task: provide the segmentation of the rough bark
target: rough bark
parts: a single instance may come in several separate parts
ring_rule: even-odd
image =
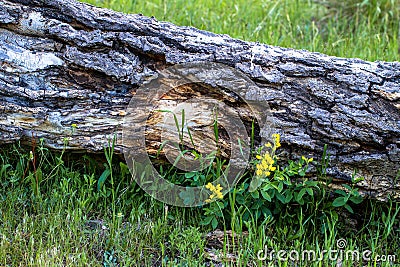
[[[338,184],[349,181],[354,169],[366,179],[358,185],[362,192],[380,200],[391,194],[394,198],[400,199],[400,182],[398,177],[400,162],[400,62],[368,62],[358,59],[339,58],[301,50],[294,50],[243,41],[189,27],[180,27],[140,15],[127,15],[69,0],[1,0],[0,5],[0,143],[29,142],[32,135],[44,139],[45,145],[56,150],[64,147],[64,138],[71,135],[71,124],[78,124],[77,128],[67,146],[68,150],[100,152],[109,137],[116,133],[117,137],[116,153],[121,152],[124,145],[120,142],[121,127],[128,103],[140,85],[168,66],[179,63],[195,61],[205,61],[223,63],[240,71],[256,83],[260,90],[244,92],[241,96],[246,100],[264,101],[269,105],[276,130],[282,134],[283,157],[295,158],[303,155],[321,158],[325,143],[331,156],[328,172]],[[159,140],[150,134],[148,139],[149,153],[155,153]],[[234,106],[245,120],[246,107],[239,102]],[[194,137],[200,139],[211,138],[212,130],[202,136],[194,130]],[[177,102],[184,93],[177,91],[169,100]],[[225,92],[215,92],[216,99],[227,97]]]

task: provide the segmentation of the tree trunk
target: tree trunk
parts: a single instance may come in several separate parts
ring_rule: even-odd
[[[204,150],[214,139],[212,114],[206,103],[226,102],[230,113],[236,111],[246,128],[247,132],[251,132],[253,116],[245,115],[251,111],[247,101],[264,103],[275,130],[282,135],[282,161],[303,155],[320,159],[326,143],[330,159],[327,171],[337,185],[348,183],[354,170],[358,171],[357,175],[366,179],[358,185],[362,193],[378,199],[384,199],[389,196],[400,199],[399,167],[400,163],[400,63],[374,62],[333,57],[301,50],[294,50],[243,41],[189,27],[180,27],[140,15],[127,15],[69,0],[1,0],[0,5],[0,110],[0,143],[29,142],[32,137],[42,138],[46,146],[56,150],[102,152],[107,140],[116,134],[116,153],[121,153],[125,145],[121,137],[128,106],[138,89],[168,67],[176,64],[196,61],[222,63],[235,69],[255,90],[240,89],[235,93],[221,89],[220,85],[192,83],[180,86],[154,102],[158,110],[170,109],[187,100],[201,95],[203,99],[195,104],[205,108],[203,118],[192,119],[195,125],[191,127],[193,143],[202,143]],[[154,128],[146,131],[147,153],[156,154],[160,145],[160,116],[148,114],[147,123]],[[223,157],[230,157],[229,139],[221,128],[219,141]],[[255,128],[255,138],[258,143],[263,130],[258,121]],[[165,133],[173,135],[172,125]],[[191,144],[186,138],[186,146]]]

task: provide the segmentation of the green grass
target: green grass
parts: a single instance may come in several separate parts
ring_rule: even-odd
[[[201,208],[180,208],[168,206],[153,199],[141,190],[126,171],[126,166],[112,155],[112,142],[103,157],[78,156],[67,153],[51,153],[39,143],[35,148],[4,145],[0,151],[0,266],[222,266],[330,266],[335,266],[338,261],[326,259],[314,262],[279,261],[276,257],[270,262],[257,259],[257,254],[267,246],[268,251],[291,250],[314,250],[318,253],[337,248],[337,240],[344,238],[347,243],[346,250],[371,250],[374,255],[395,255],[395,262],[380,262],[344,261],[341,266],[400,266],[400,204],[390,201],[384,204],[369,199],[358,205],[351,205],[355,212],[351,214],[343,207],[332,207],[331,191],[324,191],[304,205],[293,203],[278,206],[270,205],[273,216],[256,216],[248,202],[240,203],[240,186],[227,195],[220,206],[211,204]],[[247,40],[288,47],[311,50],[344,57],[358,57],[371,60],[398,60],[399,11],[397,1],[363,1],[363,5],[357,5],[355,0],[347,1],[347,5],[338,1],[266,1],[215,1],[203,0],[192,4],[185,1],[100,1],[88,0],[87,2],[125,12],[141,13],[181,25],[189,25]],[[213,231],[213,225],[204,224],[204,212],[208,209],[217,219],[217,228],[223,231],[222,237]],[[187,181],[185,175],[164,167],[164,171],[176,182]],[[198,174],[202,183],[211,171],[207,174]],[[35,150],[34,159],[30,156],[29,150]]]
[[[172,22],[178,25],[190,26],[218,33],[228,34],[232,37],[274,45],[320,52],[331,55],[343,57],[356,57],[373,61],[377,60],[394,61],[399,60],[400,10],[398,0],[351,0],[347,1],[333,0],[262,0],[216,1],[210,0],[192,1],[176,0],[172,1],[162,0],[141,1],[135,0],[85,0],[85,2],[127,13],[141,13],[147,16],[153,16],[159,20]]]
[[[140,189],[125,170],[124,164],[115,159],[110,163],[103,159],[104,166],[87,156],[78,160],[72,154],[56,154],[39,145],[36,149],[34,162],[28,149],[15,145],[4,147],[0,155],[0,266],[220,266],[221,262],[227,266],[295,266],[327,266],[338,262],[327,258],[320,261],[310,262],[278,260],[275,254],[280,250],[294,251],[315,250],[318,256],[323,250],[337,249],[336,241],[343,237],[347,243],[346,250],[371,250],[374,255],[395,255],[395,262],[399,263],[400,249],[400,203],[381,203],[365,200],[361,206],[353,206],[356,214],[351,214],[343,208],[317,208],[312,201],[306,205],[287,204],[278,214],[257,219],[252,211],[250,218],[244,219],[245,211],[251,209],[249,203],[241,204],[235,200],[238,196],[235,190],[225,196],[226,209],[218,219],[218,228],[227,232],[218,238],[210,226],[205,226],[200,223],[208,206],[201,208],[180,208],[168,206],[153,199]],[[107,168],[112,168],[113,179],[107,178],[99,190],[97,185],[99,179]],[[257,255],[266,249],[270,252],[276,250],[273,259],[259,260]],[[372,262],[364,262],[364,266],[393,266],[391,262]],[[343,261],[343,266],[362,266],[362,260]],[[329,197],[314,197],[313,201],[333,203]],[[106,153],[108,160],[112,149],[112,144]]]

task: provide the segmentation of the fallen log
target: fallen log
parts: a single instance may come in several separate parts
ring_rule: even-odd
[[[348,183],[354,170],[366,179],[357,185],[364,194],[378,199],[393,198],[400,199],[400,138],[400,62],[368,62],[353,58],[349,59],[243,41],[189,27],[180,27],[140,15],[128,15],[70,0],[2,0],[0,4],[0,143],[29,142],[32,136],[43,139],[46,146],[55,150],[102,152],[109,139],[116,135],[116,153],[122,153],[125,145],[122,136],[123,123],[127,113],[127,107],[139,88],[171,65],[190,62],[212,62],[224,64],[243,74],[245,80],[254,85],[254,90],[242,89],[233,93],[213,84],[187,84],[169,92],[155,109],[162,110],[201,95],[204,99],[196,103],[201,107],[208,107],[204,98],[229,104],[229,109],[235,110],[249,133],[254,119],[247,101],[264,103],[276,131],[282,134],[282,161],[303,155],[320,159],[326,143],[330,157],[330,165],[326,172],[337,184]],[[215,139],[212,123],[209,119],[197,119],[191,130],[194,143],[204,141],[204,148]],[[160,146],[160,129],[146,131],[146,147],[149,154],[157,154]],[[219,140],[223,156],[229,157],[230,151],[229,139],[222,131]],[[255,140],[260,143],[262,130],[257,120],[255,128]],[[151,127],[160,122],[160,117],[149,114],[148,122]],[[191,146],[187,139],[184,145]]]

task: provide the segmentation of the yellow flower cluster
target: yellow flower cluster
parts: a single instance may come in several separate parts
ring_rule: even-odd
[[[256,158],[262,161],[256,165],[256,173],[259,177],[260,176],[263,174],[266,176],[268,176],[272,173],[271,172],[276,170],[276,167],[273,166],[274,162],[274,160],[269,153],[270,152],[266,152],[263,156],[257,155]]]
[[[280,147],[281,146],[280,141],[280,134],[272,134],[274,146],[269,142],[265,144],[265,147],[270,148],[271,148],[271,155],[268,151],[263,155],[257,155],[256,158],[261,161],[256,165],[256,175],[259,176],[266,175],[264,176],[269,176],[272,172],[276,170],[276,166],[273,166],[274,162],[274,158],[276,158],[275,153],[276,148]]]
[[[274,139],[275,148],[279,148],[281,146],[280,141],[280,134],[274,133],[276,134],[272,134],[272,136]]]
[[[209,197],[209,199],[205,200],[206,203],[210,203],[214,198],[223,199],[222,188],[220,184],[219,184],[216,186],[215,187],[212,183],[208,183],[205,187],[211,191],[212,193]]]

